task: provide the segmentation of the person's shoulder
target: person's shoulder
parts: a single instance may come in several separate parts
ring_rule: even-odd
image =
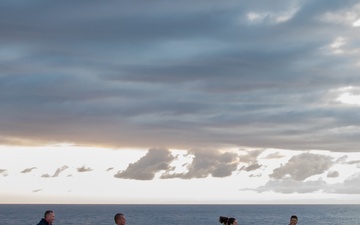
[[[48,225],[44,219],[41,219],[38,223],[37,225]]]

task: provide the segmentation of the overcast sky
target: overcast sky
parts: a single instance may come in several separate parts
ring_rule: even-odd
[[[88,180],[97,175],[104,183],[118,188],[126,186],[127,196],[137,196],[133,202],[158,201],[155,193],[162,192],[164,201],[180,202],[172,193],[180,184],[188,190],[182,199],[189,201],[196,197],[201,202],[251,202],[254,196],[260,196],[254,201],[281,200],[296,203],[319,198],[324,202],[360,202],[360,190],[353,188],[360,185],[360,74],[360,2],[353,0],[337,0],[211,1],[92,1],[0,1],[0,155],[0,190],[7,198],[2,202],[44,202],[43,196],[56,196],[52,186],[46,186],[49,181],[64,187],[62,196],[82,194],[84,174],[89,174]],[[101,202],[119,202],[108,193],[99,197],[100,188],[88,193],[78,202],[91,202],[94,196]],[[155,191],[137,197],[139,191],[133,186],[142,186]],[[12,188],[25,181],[38,185],[16,190]],[[195,193],[205,186],[212,187],[202,197]],[[225,197],[215,195],[218,189],[232,194]],[[22,200],[16,199],[18,195],[31,197]],[[76,157],[69,161],[73,151]],[[58,197],[50,201],[59,202]]]

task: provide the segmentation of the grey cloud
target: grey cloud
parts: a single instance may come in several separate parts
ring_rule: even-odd
[[[65,166],[60,167],[62,168],[58,168],[52,176],[53,177],[57,177],[61,174],[60,173],[69,168],[69,167],[65,165]]]
[[[351,165],[352,164],[360,164],[360,160],[353,160],[351,161],[350,161],[347,163]]]
[[[247,153],[243,155],[240,155],[241,162],[246,163],[252,163],[257,162],[257,159],[259,155],[264,151],[262,150],[249,150],[251,151],[247,151]]]
[[[342,164],[347,162],[348,157],[349,156],[345,155],[341,157],[338,158],[338,160],[337,158],[335,162],[338,163]]]
[[[263,166],[259,164],[257,160],[258,156],[264,151],[262,150],[252,150],[250,151],[246,151],[248,152],[244,155],[240,155],[240,159],[242,163],[244,163],[248,164],[247,166],[243,166],[240,170],[244,170],[248,172],[251,171],[256,170],[262,167]]]
[[[85,165],[76,169],[78,170],[76,171],[81,172],[89,172],[93,170],[93,169],[89,167],[85,167]]]
[[[279,152],[274,153],[270,154],[263,158],[270,159],[275,159],[282,158],[285,156],[283,155]]]
[[[274,170],[270,177],[277,180],[286,178],[288,176],[293,180],[302,181],[311,176],[323,173],[330,168],[333,164],[332,158],[328,156],[309,153],[303,153],[298,155],[294,156],[284,165],[278,168],[274,169]]]
[[[38,169],[35,167],[30,167],[32,168],[27,168],[20,172],[23,173],[28,173],[35,169]]]
[[[360,160],[350,160],[349,162],[348,158],[349,160],[349,156],[347,155],[343,155],[345,156],[339,157],[336,161],[336,163],[343,164],[350,164],[348,165],[356,164],[360,164]]]
[[[56,170],[53,175],[45,174],[44,174],[40,177],[47,178],[53,177],[57,177],[61,174],[60,173],[69,168],[69,167],[65,165],[57,169]]]
[[[4,176],[4,177],[8,175],[7,170],[5,169],[0,169],[0,175]]]
[[[137,161],[137,162],[129,164],[125,171],[119,171],[113,176],[116,178],[134,179],[139,180],[150,180],[154,178],[157,172],[164,171],[170,169],[170,164],[175,158],[168,149],[164,149],[152,148],[154,149],[149,149],[148,153]]]
[[[360,180],[360,173],[356,173],[344,181],[344,183],[336,184],[332,187],[332,192],[336,193],[347,194],[360,194],[360,188],[359,190]]]
[[[329,171],[327,175],[327,177],[329,177],[334,178],[339,176],[339,172],[337,171]]]
[[[242,167],[241,170],[244,170],[249,172],[250,171],[256,170],[262,167],[263,166],[257,163],[253,163],[255,164],[252,164],[246,167]]]
[[[42,189],[36,189],[32,191],[34,193],[42,191]]]
[[[115,168],[111,167],[106,170],[106,171],[110,171],[114,169]]]
[[[224,177],[231,176],[232,172],[236,171],[240,160],[239,156],[235,153],[229,152],[225,152],[223,153],[219,151],[211,150],[198,149],[194,149],[188,152],[194,156],[193,161],[187,165],[187,172],[183,173],[174,173],[170,170],[165,173],[160,177],[165,179],[174,178],[190,179],[195,178],[205,178],[210,175],[214,177]]]
[[[268,181],[265,185],[251,190],[259,192],[272,191],[279,193],[286,193],[284,194],[293,193],[303,193],[322,192],[327,193],[350,194],[360,194],[359,186],[360,184],[360,173],[356,173],[347,179],[342,183],[329,184],[324,181],[320,179],[313,181],[301,181],[295,180],[288,178],[280,180],[272,180]],[[250,190],[249,188],[245,190]]]
[[[303,150],[314,149],[338,151],[357,151],[360,119],[357,107],[342,107],[328,91],[347,86],[360,86],[360,80],[356,66],[358,39],[353,27],[320,19],[327,13],[340,13],[353,10],[356,1],[341,2],[320,0],[299,2],[281,1],[260,4],[256,2],[192,1],[181,2],[153,1],[148,3],[87,1],[86,3],[65,1],[52,2],[34,1],[19,4],[15,2],[0,2],[1,39],[0,64],[0,125],[0,142],[15,144],[43,144],[66,140],[79,144],[140,147],[157,146],[159,142],[164,146],[180,148],[208,148],[219,149],[224,146],[247,146],[255,148],[273,148]],[[346,38],[346,50],[355,50],[339,55],[330,54],[326,49],[340,34]],[[276,17],[296,7],[296,11],[287,21],[276,23]],[[251,23],[247,13],[257,13],[265,15],[261,23]]]
[[[291,193],[307,193],[316,192],[320,190],[325,187],[326,187],[327,184],[321,179],[319,179],[315,181],[305,181],[307,182],[286,178],[288,179],[276,180],[272,180],[268,181],[265,185],[257,188],[256,189],[257,192],[273,191],[275,192],[288,194]]]
[[[249,177],[262,177],[262,174],[250,174]]]

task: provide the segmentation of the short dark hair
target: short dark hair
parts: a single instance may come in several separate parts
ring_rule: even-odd
[[[231,217],[231,218],[226,217],[222,216],[219,217],[219,222],[222,224],[227,225],[231,225],[229,224],[235,223],[233,222],[237,219]]]
[[[46,217],[46,216],[54,212],[51,210],[47,210],[46,212],[45,210],[44,217],[45,219]]]
[[[298,219],[299,218],[295,215],[292,215],[290,218],[290,219],[295,218],[297,221]]]
[[[115,214],[114,218],[115,224],[116,222],[119,218],[124,216],[124,214],[122,213],[118,213],[116,214]]]

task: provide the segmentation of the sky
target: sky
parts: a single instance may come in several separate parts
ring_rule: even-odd
[[[251,0],[145,1],[35,1],[12,0],[0,2],[0,203],[125,204],[360,204],[360,74],[360,2],[352,0],[284,0],[262,1]]]

